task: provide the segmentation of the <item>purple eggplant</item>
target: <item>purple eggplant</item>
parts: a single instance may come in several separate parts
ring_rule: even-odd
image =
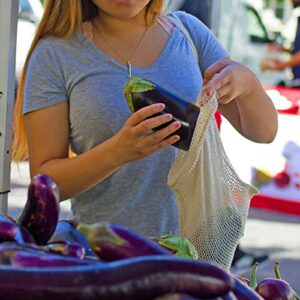
[[[4,243],[0,245],[0,264],[13,266],[20,267],[56,267],[88,265],[91,261],[84,260],[67,257],[63,257],[62,255],[53,254],[46,251],[41,247],[36,245],[30,244],[23,245],[14,243]]]
[[[184,100],[154,83],[139,77],[134,77],[124,86],[124,94],[127,101],[128,105],[132,112],[134,112],[146,106],[157,103],[164,103],[165,107],[164,111],[158,114],[170,113],[173,117],[171,121],[163,125],[156,128],[155,130],[158,130],[167,126],[175,121],[181,121],[181,127],[176,132],[180,137],[179,141],[172,145],[186,151],[189,149],[189,148],[200,111],[199,107],[189,102],[184,101]]]
[[[42,245],[46,244],[55,230],[59,216],[59,193],[57,185],[50,176],[42,174],[34,176],[29,186],[27,202],[26,201],[25,207],[17,222],[20,225],[26,228],[34,238],[37,244]]]
[[[11,217],[7,216],[6,214],[0,213],[0,242],[8,241],[12,241],[14,240],[16,236],[18,231],[18,227]]]
[[[232,292],[236,297],[237,299],[242,300],[263,300],[263,298],[256,292],[247,285],[241,282],[239,279],[235,278],[235,283],[234,288],[232,291]]]
[[[77,223],[71,220],[59,220],[58,222],[55,230],[49,241],[49,243],[61,242],[61,241],[73,243],[77,243],[84,247],[85,251],[85,256],[88,257],[92,257],[90,258],[96,257],[96,255],[91,248],[91,247],[87,241],[83,234],[82,234],[76,229]]]
[[[20,225],[18,227],[17,235],[15,237],[14,241],[21,244],[27,243],[36,244],[34,237],[31,234],[26,228]]]
[[[85,248],[81,245],[77,243],[73,243],[65,241],[59,241],[61,242],[57,242],[49,243],[43,247],[47,250],[47,251],[55,253],[66,256],[80,258],[78,259],[83,259],[85,256]]]
[[[285,281],[281,279],[269,278],[265,278],[267,279],[264,279],[258,284],[256,288],[256,292],[260,295],[266,300],[273,300],[277,299],[284,300],[296,300],[296,298],[293,290],[289,284]]]
[[[122,226],[108,223],[97,223],[93,224],[79,224],[77,227],[78,231],[84,234],[92,249],[102,261],[111,261],[147,255],[173,255],[172,253],[163,247],[152,241],[143,237],[136,233]]]
[[[250,286],[250,280],[249,279],[238,275],[234,275],[235,278],[239,280],[244,284],[248,286]]]
[[[8,300],[21,298],[22,300],[41,299],[45,300],[54,299],[74,300],[78,299],[124,300],[151,300],[161,295],[169,293],[178,293],[187,294],[202,299],[221,297],[227,294],[233,287],[233,278],[225,271],[209,263],[187,259],[181,259],[174,256],[149,256],[145,257],[139,257],[108,263],[95,262],[86,266],[43,268],[19,268],[8,266],[0,266],[0,298]]]
[[[190,295],[177,293],[169,293],[164,295],[163,295],[156,298],[153,300],[198,300],[201,298],[196,298]]]

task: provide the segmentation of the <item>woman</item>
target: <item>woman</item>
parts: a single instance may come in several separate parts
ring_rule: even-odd
[[[165,108],[162,104],[148,106],[131,115],[122,92],[123,86],[127,82],[129,73],[144,77],[177,94],[188,101],[196,101],[204,81],[208,94],[217,92],[220,111],[243,136],[258,142],[269,142],[273,140],[277,129],[277,118],[274,107],[255,76],[250,70],[231,60],[212,34],[199,20],[185,13],[177,12],[178,16],[190,32],[198,50],[200,61],[198,66],[190,46],[181,32],[162,14],[163,0],[47,0],[45,11],[26,63],[16,108],[14,155],[16,160],[26,157],[26,143],[24,136],[26,131],[31,177],[40,172],[52,176],[59,186],[62,200],[71,198],[73,217],[77,221],[90,223],[102,221],[114,222],[128,227],[146,236],[155,236],[165,233],[174,233],[178,231],[177,209],[174,195],[167,186],[167,175],[177,153],[176,147],[169,147],[179,139],[175,132],[181,125],[176,121],[164,129],[150,133],[152,129],[169,121],[172,115],[153,116]],[[69,144],[76,156],[68,157]]]

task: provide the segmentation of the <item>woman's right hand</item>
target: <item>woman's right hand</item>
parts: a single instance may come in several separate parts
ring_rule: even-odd
[[[113,137],[114,150],[116,154],[116,162],[120,165],[141,159],[157,151],[178,141],[179,140],[179,136],[173,133],[179,129],[182,124],[178,121],[173,122],[166,127],[156,131],[153,131],[154,128],[169,122],[173,119],[171,114],[164,114],[156,116],[152,116],[160,112],[166,107],[163,103],[156,104],[150,105],[139,110],[131,115],[125,123],[121,130]]]

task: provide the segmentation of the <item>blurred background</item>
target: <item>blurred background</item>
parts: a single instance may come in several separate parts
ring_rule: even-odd
[[[279,130],[278,135],[273,143],[269,145],[256,144],[242,138],[224,119],[221,126],[221,135],[225,149],[234,167],[244,181],[256,185],[259,189],[259,194],[253,201],[251,206],[244,236],[241,241],[240,246],[245,252],[258,256],[267,255],[267,259],[260,265],[258,273],[260,278],[269,276],[274,277],[273,266],[275,261],[279,261],[282,275],[293,285],[296,291],[300,293],[300,172],[300,124],[299,105],[300,93],[299,84],[293,81],[292,71],[288,68],[282,71],[269,70],[263,66],[270,58],[288,60],[291,55],[287,52],[275,51],[273,45],[279,45],[288,49],[292,47],[295,38],[297,22],[300,12],[298,8],[293,8],[291,0],[172,0],[167,2],[167,10],[172,11],[180,9],[193,14],[204,22],[216,35],[233,59],[245,65],[255,72],[277,107],[279,115]],[[43,12],[43,6],[41,0],[20,0],[18,27],[16,75],[16,86],[33,36]],[[11,171],[11,189],[8,206],[9,212],[12,216],[17,217],[25,203],[29,181],[28,163],[24,162],[17,165],[13,163]],[[234,270],[239,273],[248,276],[249,272],[249,263],[244,262]],[[69,202],[65,201],[61,206],[61,218],[68,218],[69,212]],[[287,185],[279,175],[283,173],[288,176],[293,185]]]

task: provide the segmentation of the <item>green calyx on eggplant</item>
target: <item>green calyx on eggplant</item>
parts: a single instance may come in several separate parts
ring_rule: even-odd
[[[178,235],[172,234],[164,234],[159,237],[160,238],[154,239],[159,245],[160,245],[166,248],[175,254],[176,256],[184,258],[197,259],[199,258],[198,253],[194,246],[190,241],[185,238]]]
[[[120,225],[105,223],[96,223],[92,224],[79,224],[76,229],[85,236],[91,247],[101,260],[106,261],[111,261],[135,257],[151,255],[172,255],[172,253],[163,247],[152,241],[143,237],[135,232]]]
[[[192,138],[196,125],[200,111],[199,107],[182,99],[174,94],[164,89],[158,85],[150,81],[135,76],[130,79],[125,86],[123,92],[130,110],[134,112],[146,106],[157,103],[165,103],[165,110],[153,116],[169,113],[173,116],[171,121],[156,128],[153,130],[158,130],[163,128],[175,121],[180,121],[181,127],[176,132],[180,137],[179,141],[173,144],[173,146],[186,151],[189,149]]]
[[[27,201],[21,214],[17,221],[18,224],[26,228],[33,237],[37,244],[42,245],[46,244],[55,230],[59,216],[59,193],[58,186],[50,176],[43,174],[39,174],[34,176],[29,186]]]
[[[65,241],[61,241],[57,242],[49,243],[43,247],[50,252],[66,256],[80,258],[78,259],[83,259],[85,256],[85,248],[81,245],[78,243],[73,243]]]
[[[75,222],[70,220],[59,220],[58,222],[55,230],[48,242],[49,243],[54,243],[64,241],[70,243],[75,243],[79,244],[84,248],[85,256],[91,258],[96,257],[96,255],[91,248],[91,247],[84,235],[77,230],[78,223]]]

